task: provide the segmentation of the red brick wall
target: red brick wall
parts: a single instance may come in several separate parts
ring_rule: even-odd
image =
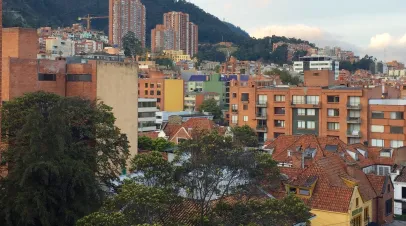
[[[391,184],[390,179],[388,179],[386,180],[390,183],[385,187],[385,193],[381,196],[383,197],[378,198],[378,202],[377,206],[378,216],[377,223],[380,225],[382,225],[386,223],[390,223],[393,222],[394,218],[394,201],[393,203],[394,195],[394,191],[392,183]],[[390,200],[388,199],[392,199],[392,214],[386,216],[385,204],[386,200]],[[388,190],[388,186],[390,187],[390,191]]]
[[[3,28],[3,35],[2,46],[4,50],[2,53],[3,58],[8,56],[19,58],[36,59],[38,50],[38,37],[36,29],[22,28]]]
[[[67,82],[66,85],[66,96],[78,96],[86,98],[92,100],[96,99],[97,79],[96,72],[97,70],[95,61],[90,61],[89,64],[69,64],[67,67],[67,74],[91,74],[92,76],[92,81],[90,82],[79,82],[81,81]]]
[[[307,86],[312,86],[319,87],[319,86],[323,87],[333,85],[335,80],[333,71],[325,70],[319,70],[315,71],[311,70],[309,71],[305,71],[304,74],[304,85]]]

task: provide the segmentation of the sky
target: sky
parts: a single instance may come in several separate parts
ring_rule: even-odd
[[[273,34],[305,39],[315,43],[318,47],[331,46],[339,46],[345,50],[351,50],[362,56],[366,54],[372,55],[379,59],[388,61],[395,60],[406,62],[406,0],[320,0],[189,0],[193,3],[222,20],[230,22],[246,31],[253,37],[259,38]]]

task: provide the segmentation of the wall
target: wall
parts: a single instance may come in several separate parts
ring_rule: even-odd
[[[385,183],[384,186],[387,186],[382,190],[384,190],[384,194],[378,200],[378,222],[381,226],[382,225],[386,223],[393,222],[394,218],[394,210],[395,212],[394,205],[394,188],[391,183],[389,178],[387,178],[388,184]],[[386,216],[386,201],[392,199],[392,214]],[[374,202],[376,202],[375,199]]]
[[[97,64],[97,98],[102,101],[107,105],[112,107],[114,115],[116,118],[116,125],[121,129],[122,133],[126,133],[130,144],[130,160],[137,154],[138,124],[138,94],[137,90],[138,78],[138,68],[135,64],[112,62],[103,62],[99,61]]]
[[[342,213],[332,212],[314,209],[310,211],[317,216],[315,218],[311,220],[311,226],[324,226],[328,225],[341,226],[349,226],[350,224],[349,225],[350,220],[347,213]]]
[[[24,28],[4,28],[2,34],[3,35],[2,42],[2,46],[3,50],[2,55],[4,57],[11,57],[31,59],[36,59],[37,54],[38,50],[38,37],[36,29]]]
[[[203,91],[206,92],[215,92],[219,94],[220,96],[220,107],[223,108],[225,103],[225,100],[223,95],[225,92],[225,82],[219,81],[220,79],[220,75],[218,74],[216,74],[211,76],[209,81],[205,81],[203,84]]]
[[[144,79],[138,79],[138,94],[140,98],[152,98],[157,99],[157,106],[160,111],[166,111],[164,104],[165,98],[164,92],[165,90],[164,79],[162,78],[146,78]],[[146,83],[147,85],[149,87],[146,87]],[[150,87],[153,85],[153,88]],[[153,94],[151,92],[152,90]]]
[[[350,208],[348,214],[350,218],[349,220],[353,219],[356,217],[361,216],[361,225],[365,225],[364,218],[364,212],[365,208],[368,208],[371,221],[372,221],[373,211],[372,213],[373,207],[373,202],[372,201],[374,200],[363,201],[358,189],[357,185],[354,190],[353,196],[352,196],[350,204]],[[363,210],[358,213],[354,214],[354,211],[361,209]],[[357,197],[359,201],[359,205],[357,207],[356,205],[356,201]]]
[[[92,100],[96,99],[97,79],[96,72],[97,74],[96,65],[96,61],[89,61],[88,64],[71,64],[67,65],[67,74],[90,74],[91,76],[91,82],[87,81],[67,81],[66,84],[66,96],[78,96],[86,98]]]
[[[164,103],[164,107],[165,111],[183,111],[184,107],[184,80],[166,79],[164,81],[164,88],[165,86],[164,95],[165,96]]]

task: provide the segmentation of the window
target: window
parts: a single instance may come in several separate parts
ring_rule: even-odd
[[[261,104],[266,104],[267,102],[267,95],[259,95],[258,98],[258,103]]]
[[[397,148],[402,147],[404,146],[403,141],[399,140],[391,140],[391,148]]]
[[[138,102],[138,107],[141,108],[149,108],[156,107],[156,102]]]
[[[315,122],[313,121],[307,121],[307,129],[315,129]]]
[[[385,206],[385,213],[387,217],[389,215],[392,214],[393,200],[391,199],[387,200],[386,199]]]
[[[161,98],[157,98],[157,103],[160,103],[161,102]]]
[[[249,94],[247,93],[242,93],[241,96],[241,101],[249,101]]]
[[[144,90],[144,94],[147,95],[148,95],[148,90]]]
[[[384,117],[384,113],[380,111],[372,111],[372,119],[383,119]]]
[[[90,81],[88,82],[92,81],[92,76],[89,74],[68,74],[67,77],[67,81]]]
[[[232,124],[237,124],[238,120],[238,116],[234,115],[232,117]]]
[[[356,207],[360,206],[359,205],[359,198],[356,198]]]
[[[297,190],[296,188],[292,187],[289,188],[289,193],[294,194],[296,194]]]
[[[371,141],[371,145],[374,147],[384,147],[384,140],[378,139],[372,139]]]
[[[402,134],[404,133],[403,128],[404,127],[392,126],[390,128],[390,133],[393,134]]]
[[[349,117],[352,118],[360,118],[361,114],[362,113],[358,110],[350,110],[349,113]]]
[[[361,215],[354,217],[352,221],[353,221],[353,222],[352,226],[362,226],[361,222],[362,220]]]
[[[315,109],[307,109],[307,115],[310,116],[315,116],[315,111],[316,113]]]
[[[352,106],[359,106],[360,104],[360,97],[349,97],[349,105]]]
[[[145,83],[145,88],[148,88],[148,83]]]
[[[157,95],[161,95],[161,91],[159,90],[157,90]]]
[[[243,110],[248,110],[248,105],[244,104],[243,106]]]
[[[402,199],[406,199],[406,187],[402,187]]]
[[[339,98],[340,100],[339,96],[329,96],[327,97],[328,103],[339,103]]]
[[[150,90],[150,95],[154,95],[154,90]]]
[[[371,132],[378,133],[384,133],[384,126],[382,125],[371,125]]]
[[[328,127],[328,130],[332,130],[335,131],[340,129],[340,124],[336,122],[329,122],[327,123]]]
[[[138,114],[138,118],[149,118],[154,117],[155,119],[155,112],[139,112]]]
[[[161,83],[157,83],[157,88],[161,88]]]
[[[369,216],[369,209],[367,206],[364,210],[364,222],[369,222],[371,220]]]
[[[305,116],[306,114],[306,109],[298,109],[298,115],[301,116]]]
[[[274,101],[277,102],[285,102],[285,96],[283,95],[275,95],[274,97]]]
[[[305,104],[305,96],[293,96],[293,104]]]
[[[155,83],[151,83],[150,86],[150,88],[154,88],[155,85],[153,84]]]
[[[328,109],[328,116],[331,117],[338,117],[339,115],[339,109]]]
[[[299,194],[302,195],[309,196],[310,195],[310,191],[306,189],[299,189]]]
[[[38,81],[56,81],[56,74],[38,74]]]
[[[248,116],[243,116],[243,120],[244,122],[248,122]]]
[[[237,97],[237,94],[236,93],[232,93],[232,97],[235,98]]]
[[[308,104],[312,104],[317,105],[319,102],[319,96],[307,96],[306,99],[306,103]]]
[[[274,122],[274,126],[280,128],[285,128],[285,121],[281,120],[275,120]]]
[[[298,128],[301,129],[305,129],[306,127],[305,123],[306,125],[306,122],[304,121],[298,121]]]
[[[285,108],[280,107],[276,107],[275,109],[274,107],[274,111],[276,115],[284,115],[285,113]]]
[[[390,119],[399,120],[400,120],[404,119],[404,115],[403,112],[391,112],[390,115]]]

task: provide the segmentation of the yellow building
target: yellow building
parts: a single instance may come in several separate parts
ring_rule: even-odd
[[[164,50],[165,55],[171,59],[172,59],[172,61],[176,63],[176,62],[183,61],[190,61],[191,59],[190,55],[185,54],[184,55],[183,50]]]
[[[183,80],[175,79],[165,79],[164,82],[164,107],[165,111],[173,112],[182,111],[183,111],[184,107],[184,82]]]

